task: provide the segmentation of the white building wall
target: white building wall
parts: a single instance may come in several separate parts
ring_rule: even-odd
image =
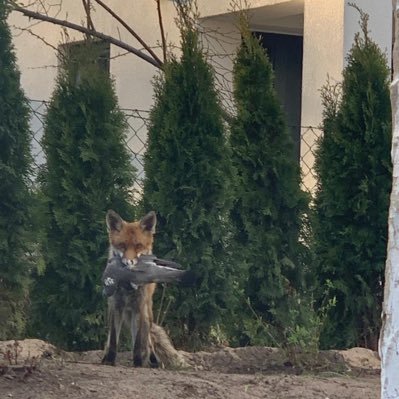
[[[304,186],[311,189],[315,188],[316,181],[313,171],[315,142],[321,133],[317,128],[322,120],[323,105],[321,101],[320,90],[326,83],[328,78],[332,83],[340,81],[343,67],[344,27],[344,0],[305,0],[304,15],[303,54],[302,89],[301,134],[302,138],[301,149],[301,163]]]
[[[232,10],[232,6],[231,8],[232,0],[197,0],[201,16],[203,18],[220,15],[224,14]],[[248,3],[251,8],[255,8],[285,3],[289,3],[293,0],[253,0],[248,2]],[[168,0],[166,1],[172,1]]]
[[[153,91],[151,82],[154,76],[159,72],[157,68],[131,54],[111,60],[111,73],[115,80],[116,89],[121,107],[149,110],[153,102]],[[162,52],[160,46],[161,38],[155,1],[142,0],[136,1],[134,7],[127,8],[124,0],[118,0],[113,8],[144,40],[150,47],[158,47],[155,51],[158,57],[162,60]],[[179,44],[179,33],[175,23],[175,9],[172,2],[168,0],[162,2],[162,16],[166,34],[166,39],[168,43]],[[129,33],[125,32],[122,37],[123,40],[141,49],[141,45],[136,42]],[[115,46],[111,46],[112,50],[111,57],[125,52]],[[112,22],[111,18],[108,15],[106,18],[108,25]],[[113,36],[118,37],[118,32],[113,28]],[[108,26],[109,32],[113,26]]]
[[[304,37],[303,60],[302,105],[302,126],[317,126],[320,124],[322,112],[322,106],[320,98],[320,90],[327,81],[328,76],[333,81],[340,81],[343,65],[344,27],[344,4],[343,0],[305,0],[304,19]]]
[[[392,0],[358,0],[354,1],[360,8],[360,9],[369,15],[369,28],[370,36],[380,47],[387,55],[387,58],[390,63],[392,51]],[[348,4],[348,2],[345,2],[344,21],[345,34],[344,41],[344,55],[346,56],[352,46],[356,32],[360,32],[359,19],[359,12]]]
[[[218,91],[225,107],[231,112],[234,112],[233,106],[232,89],[232,76],[233,62],[236,52],[241,40],[241,36],[236,26],[231,21],[227,21],[217,17],[215,18],[206,18],[201,20],[201,26],[204,32],[203,39],[204,48],[210,57],[210,59],[213,64],[215,72],[215,79]]]
[[[353,41],[354,34],[358,29],[358,13],[343,0],[304,0],[304,50],[302,120],[302,125],[316,125],[320,122],[322,110],[319,93],[328,76],[336,80],[340,80],[345,56]],[[54,50],[26,31],[21,33],[18,29],[13,29],[15,46],[22,75],[22,84],[29,98],[48,100],[53,88],[57,62]],[[151,80],[157,69],[134,55],[129,54],[111,60],[111,72],[115,78],[116,87],[122,107],[132,107],[148,109],[152,103],[152,93]],[[114,0],[112,6],[144,39],[151,47],[160,43],[160,36],[155,2],[144,0],[136,0],[134,7],[127,7],[124,0]],[[371,35],[390,57],[392,25],[391,10],[391,0],[356,0],[357,4],[366,12],[370,14],[370,27]],[[230,8],[230,0],[221,0],[215,1],[199,0],[199,9],[205,25],[218,31],[230,34],[235,30],[234,19],[227,21],[220,18],[205,18],[227,13]],[[32,31],[55,47],[63,41],[62,29],[58,26],[43,22],[38,24],[17,13],[12,13],[10,17],[10,25],[26,28],[33,24]],[[122,28],[117,29],[117,22],[97,5],[93,17],[96,29],[112,35],[140,48],[141,46]],[[179,44],[178,32],[174,22],[175,14],[172,0],[161,0],[162,12],[168,43]],[[80,23],[84,20],[81,3],[77,0],[63,1],[63,9],[57,17]],[[290,0],[255,0],[251,2],[253,8],[275,4],[290,3]],[[235,41],[239,44],[239,36],[222,50],[234,52]],[[81,34],[68,30],[70,39],[82,40]],[[230,57],[219,60],[227,68],[232,65]],[[113,57],[123,52],[115,46],[111,46]],[[158,48],[157,53],[161,58],[161,52]]]
[[[341,80],[346,55],[352,44],[355,32],[359,29],[359,13],[349,6],[347,0],[252,0],[253,15],[257,30],[267,29],[275,20],[281,24],[284,11],[299,14],[303,8],[303,28],[304,46],[303,53],[302,126],[319,126],[322,118],[322,109],[320,90],[329,77],[332,82]],[[26,31],[21,32],[18,27],[28,29],[54,47],[65,41],[61,27],[44,22],[30,21],[19,13],[12,13],[9,20],[13,30],[15,47],[22,78],[22,85],[29,99],[48,100],[54,88],[57,61],[55,50]],[[212,31],[205,44],[213,58],[223,98],[229,103],[229,89],[231,85],[231,72],[235,51],[240,42],[240,36],[236,27],[236,19],[228,14],[231,9],[230,0],[198,0],[202,24],[207,32]],[[151,81],[158,71],[155,67],[131,54],[121,55],[124,51],[111,45],[111,73],[115,80],[115,86],[121,107],[149,110],[153,103],[153,91]],[[160,35],[155,1],[135,0],[134,5],[127,6],[125,0],[112,0],[112,7],[151,47],[157,47],[160,42]],[[370,27],[371,35],[386,52],[389,59],[391,53],[392,11],[391,0],[354,0],[364,11],[370,14]],[[140,49],[140,44],[123,28],[110,16],[100,6],[96,5],[93,20],[97,30],[118,38]],[[175,21],[175,10],[172,0],[161,0],[163,20],[168,43],[179,45],[179,36]],[[62,2],[62,10],[56,17],[78,23],[84,23],[81,0],[69,0]],[[313,156],[310,150],[316,136],[311,130],[303,129],[304,144],[301,149],[304,169],[312,168]],[[81,40],[84,36],[68,29],[69,40]],[[162,59],[162,50],[155,48],[156,53]],[[305,183],[308,187],[314,184],[310,181]],[[310,175],[306,169],[305,174]]]
[[[13,42],[16,52],[17,60],[21,75],[21,83],[26,95],[31,99],[43,100],[47,100],[50,96],[54,86],[54,82],[56,74],[57,60],[55,52],[50,46],[57,46],[61,39],[58,28],[57,29],[51,25],[42,23],[30,28],[33,33],[45,39],[49,45],[45,44],[38,39],[26,31],[22,32],[18,28],[28,29],[29,25],[28,20],[20,14],[12,13],[9,18],[9,23],[12,28],[13,38]]]
[[[18,28],[28,28],[36,35],[45,39],[51,46],[56,47],[61,43],[65,42],[64,33],[60,26],[44,22],[30,21],[19,13],[14,12],[10,15],[9,22],[13,28],[14,40],[18,62],[21,72],[22,84],[28,97],[33,99],[48,100],[54,87],[57,61],[55,50],[27,31],[21,32]],[[111,46],[111,57],[116,57],[111,60],[111,73],[115,79],[117,93],[122,107],[148,109],[152,103],[152,94],[151,79],[157,73],[157,68],[131,54],[127,54],[119,57],[125,51],[115,46]],[[134,7],[127,7],[124,0],[113,1],[112,8],[142,37],[149,46],[156,47],[161,41],[156,7],[156,3],[145,0],[136,0]],[[141,45],[122,27],[109,15],[100,6],[96,6],[93,18],[96,30],[120,39],[140,49]],[[175,14],[173,3],[168,0],[163,0],[162,5],[163,20],[165,27],[168,42],[174,43],[178,42],[178,32],[174,22]],[[81,2],[77,0],[63,1],[62,11],[56,17],[80,24],[84,21]],[[70,41],[83,39],[83,35],[72,30],[67,30]],[[163,54],[159,48],[154,50],[161,59]]]
[[[314,154],[310,149],[314,144],[316,138],[315,129],[310,129],[306,126],[318,127],[321,122],[323,109],[319,90],[326,84],[328,78],[331,84],[342,81],[342,71],[346,62],[346,57],[353,43],[355,33],[359,31],[359,12],[348,4],[347,0],[305,0],[304,23],[303,81],[302,102],[302,144],[301,148],[302,164],[305,175],[304,182],[306,187],[312,187],[316,183],[313,175],[308,171],[313,168]],[[369,14],[369,27],[370,35],[377,44],[386,52],[389,62],[391,55],[392,29],[392,5],[391,0],[351,0],[365,12]]]

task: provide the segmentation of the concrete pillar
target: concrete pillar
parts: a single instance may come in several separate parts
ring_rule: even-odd
[[[316,182],[313,170],[315,142],[322,132],[316,128],[320,125],[323,110],[321,101],[320,90],[326,83],[328,78],[332,82],[337,82],[341,80],[341,75],[344,63],[343,57],[344,39],[344,0],[305,0],[304,15],[303,67],[302,98],[302,129],[301,134],[302,138],[301,145],[301,167],[303,172],[304,186],[309,189],[315,186]]]

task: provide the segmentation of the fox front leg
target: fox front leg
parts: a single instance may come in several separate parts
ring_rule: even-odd
[[[116,358],[120,332],[123,320],[122,310],[117,307],[115,301],[113,297],[111,297],[108,302],[108,328],[109,328],[107,341],[102,362],[102,364],[106,365],[110,365],[114,366]]]

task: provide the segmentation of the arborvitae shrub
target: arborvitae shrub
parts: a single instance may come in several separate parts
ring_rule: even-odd
[[[354,43],[347,57],[347,65],[343,71],[342,98],[335,99],[330,90],[325,89],[323,94],[324,104],[323,138],[320,140],[316,158],[316,169],[319,181],[316,195],[314,228],[316,264],[315,272],[322,292],[328,281],[330,295],[336,297],[336,306],[330,310],[322,336],[322,346],[343,348],[353,346],[363,346],[376,349],[379,331],[383,289],[384,268],[386,255],[388,210],[392,176],[390,155],[391,143],[391,113],[389,91],[389,73],[386,57],[372,40],[367,31],[367,16],[362,14],[362,32],[356,35]]]
[[[246,265],[241,282],[244,294],[242,301],[245,307],[245,296],[249,299],[251,309],[246,308],[242,321],[249,324],[243,330],[241,343],[259,343],[255,326],[248,321],[248,316],[254,321],[254,312],[257,316],[256,320],[263,320],[264,325],[268,327],[273,339],[261,328],[262,342],[276,345],[276,340],[283,344],[289,331],[299,320],[301,311],[298,307],[299,295],[303,289],[305,261],[307,250],[300,238],[308,202],[308,197],[300,188],[301,181],[299,164],[295,158],[293,143],[285,123],[285,118],[273,84],[274,76],[271,64],[265,51],[258,40],[249,31],[244,20],[242,22],[242,41],[236,56],[233,73],[234,97],[237,113],[231,127],[231,141],[233,165],[237,172],[234,188],[234,204],[231,214],[234,229],[234,246],[237,260],[240,265]]]
[[[128,220],[133,219],[129,190],[132,186],[135,174],[124,140],[126,129],[124,115],[118,106],[113,84],[108,74],[99,67],[96,47],[89,41],[62,52],[61,66],[45,120],[45,127],[42,143],[46,158],[46,164],[41,176],[41,193],[46,211],[42,244],[42,250],[46,268],[43,275],[37,276],[34,294],[34,322],[31,328],[32,332],[65,348],[81,350],[100,347],[103,343],[105,327],[104,318],[105,301],[102,297],[100,277],[105,265],[107,250],[105,215],[109,207],[117,210]]]
[[[10,31],[7,22],[8,11],[5,0],[0,0],[0,205],[0,330],[0,339],[6,339],[19,338],[24,331],[26,306],[28,302],[29,278],[31,265],[28,259],[30,232],[30,194],[28,188],[31,158],[30,153],[29,111],[27,100],[20,86],[20,77],[12,44]]]
[[[203,341],[208,341],[211,328],[221,321],[231,307],[234,295],[232,284],[233,265],[227,263],[224,243],[227,212],[231,198],[230,188],[231,174],[230,154],[226,141],[220,106],[214,86],[213,72],[203,53],[196,30],[187,19],[181,18],[181,40],[182,54],[179,60],[173,59],[165,65],[164,75],[155,81],[155,104],[151,112],[148,147],[145,158],[145,173],[144,204],[147,209],[154,209],[159,217],[154,251],[157,255],[175,258],[186,268],[194,271],[198,278],[196,288],[168,288],[164,305],[170,303],[165,319],[165,323],[176,343],[194,346]]]

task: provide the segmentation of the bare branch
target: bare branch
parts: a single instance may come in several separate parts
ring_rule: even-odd
[[[44,13],[47,15],[48,15],[48,10],[42,0],[38,0],[38,1],[42,8]]]
[[[82,26],[63,20],[58,19],[29,10],[28,10],[15,4],[12,4],[12,9],[17,12],[19,12],[28,17],[31,18],[48,22],[68,28],[73,30],[78,31],[84,34],[96,37],[116,46],[121,48],[135,55],[154,66],[162,70],[163,64],[161,60],[152,58],[146,54],[139,50],[111,36],[103,34],[103,33],[91,30]]]
[[[163,54],[163,59],[165,63],[167,60],[167,51],[165,34],[163,25],[162,14],[161,9],[160,0],[156,0],[158,16],[159,24],[160,29],[162,46]]]
[[[45,66],[30,67],[26,68],[30,70],[49,69],[58,69],[59,67],[59,65],[43,65]]]
[[[111,9],[105,4],[100,0],[93,0],[102,7],[114,18],[140,43],[153,58],[156,62],[157,62],[162,66],[162,62],[159,58],[144,41],[128,24]]]
[[[82,0],[83,6],[84,7],[87,21],[87,28],[93,31],[95,31],[94,25],[91,16],[91,9],[90,0]]]
[[[130,53],[125,51],[125,52],[120,53],[113,55],[115,56],[113,56],[109,58],[113,60],[119,58],[128,54],[130,54]]]
[[[58,50],[57,47],[53,46],[52,44],[48,42],[42,37],[33,32],[31,29],[27,28],[23,28],[13,25],[13,28],[22,32],[26,32],[43,42],[46,45],[50,47],[56,51]]]

